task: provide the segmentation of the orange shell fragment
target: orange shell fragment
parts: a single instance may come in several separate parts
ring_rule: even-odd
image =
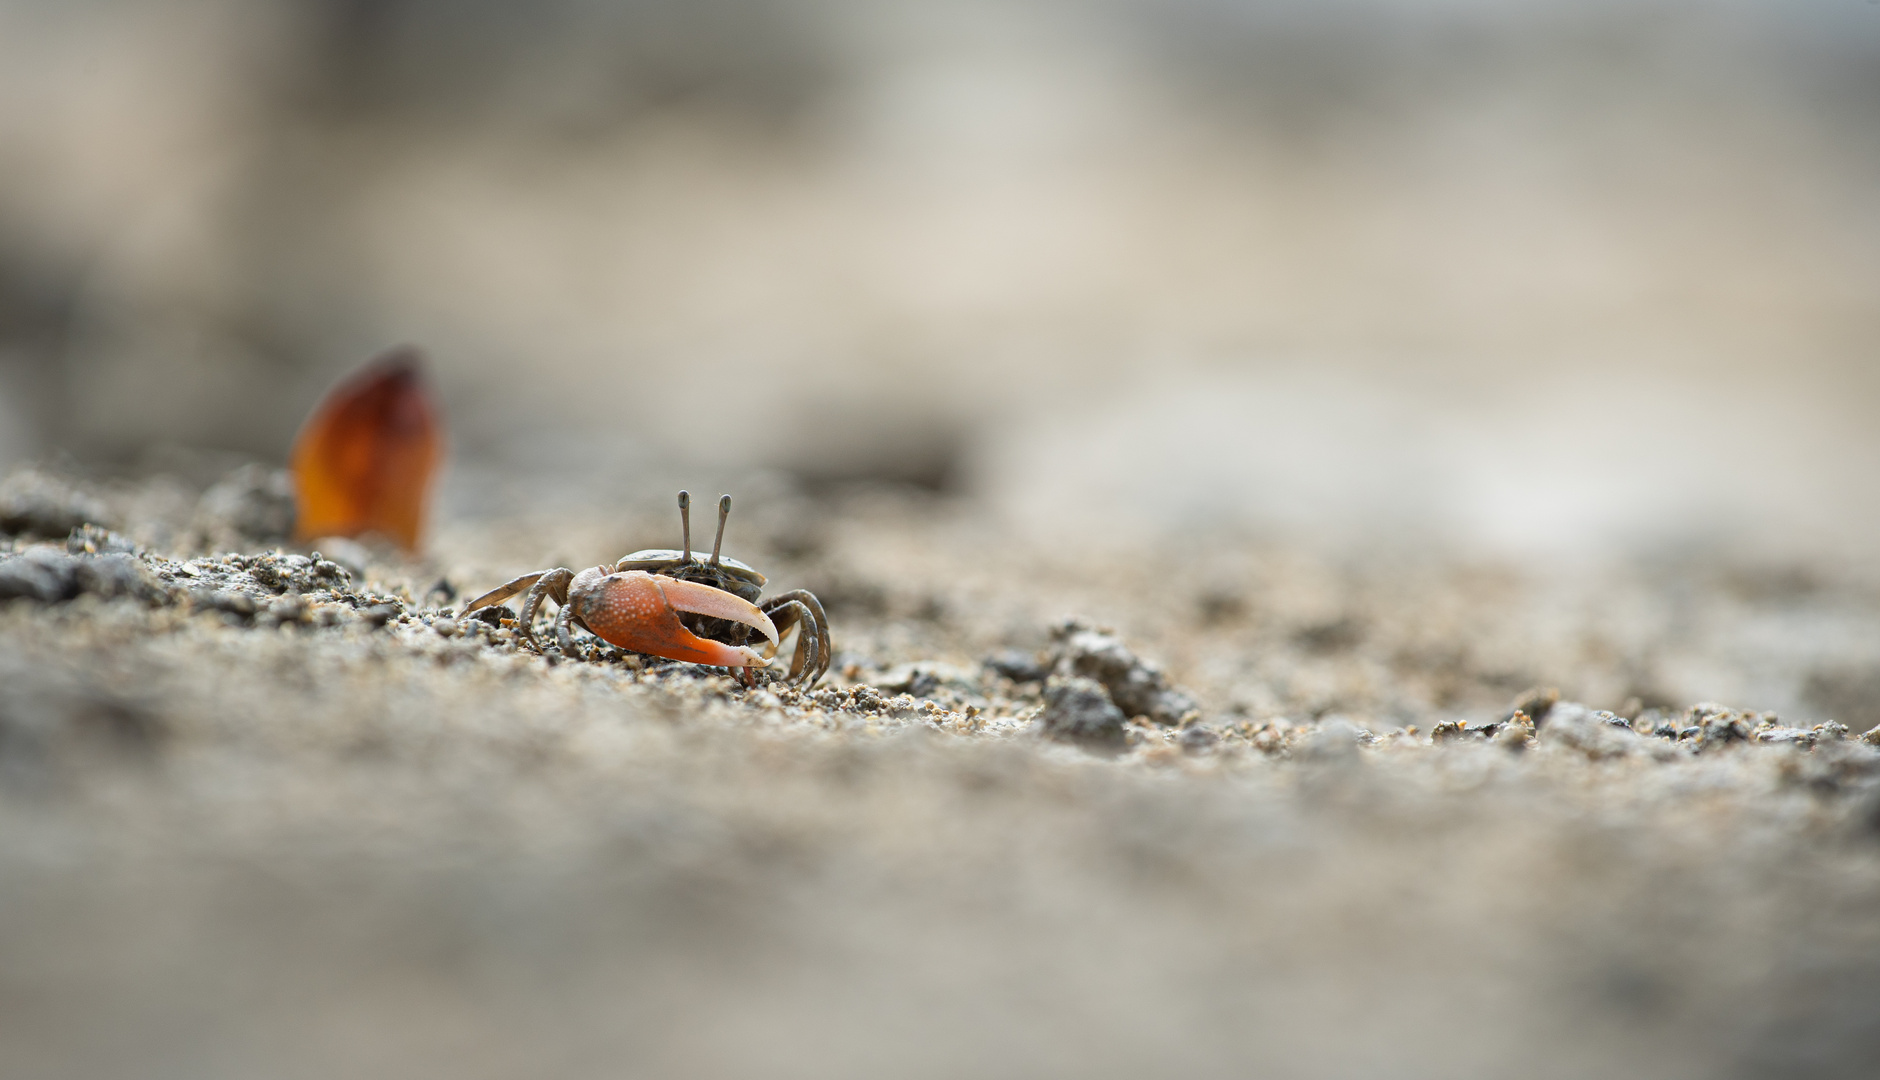
[[[375,532],[389,537],[410,553],[420,546],[430,487],[442,454],[443,427],[422,375],[419,351],[403,346],[383,354],[330,390],[307,420],[296,439],[290,460],[296,495],[295,539],[302,542],[325,536],[355,536]]]

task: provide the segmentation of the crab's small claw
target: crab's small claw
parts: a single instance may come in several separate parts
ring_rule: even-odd
[[[682,611],[741,623],[760,631],[775,646],[779,638],[775,626],[761,610],[733,594],[705,585],[638,571],[628,571],[607,575],[587,589],[578,600],[580,617],[592,632],[613,644],[626,649],[677,660],[723,667],[749,668],[766,666],[767,660],[755,650],[698,637],[685,627],[677,614]]]

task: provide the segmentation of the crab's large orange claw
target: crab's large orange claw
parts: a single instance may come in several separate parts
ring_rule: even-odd
[[[774,644],[779,639],[773,623],[760,609],[730,593],[705,585],[634,570],[605,576],[580,602],[579,615],[590,631],[621,648],[671,659],[724,667],[763,667],[768,661],[754,650],[697,637],[681,623],[678,612],[682,611],[735,621],[757,629]]]
[[[296,539],[303,542],[324,536],[355,536],[370,532],[383,533],[411,552],[420,544],[428,493],[442,450],[442,426],[422,379],[418,350],[406,347],[386,353],[329,392],[303,426],[290,457],[296,492]]]

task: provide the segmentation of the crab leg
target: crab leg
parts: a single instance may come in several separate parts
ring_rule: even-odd
[[[565,603],[559,607],[554,623],[555,639],[561,651],[561,655],[565,657],[574,655],[571,631],[571,625],[575,611],[575,604]]]
[[[623,648],[671,659],[724,667],[762,667],[767,661],[753,649],[700,638],[685,627],[678,616],[681,611],[738,622],[762,632],[775,648],[779,638],[774,624],[760,609],[735,595],[710,586],[637,571],[614,573],[590,584],[571,600],[579,605],[579,617],[595,635]]]
[[[480,609],[500,603],[534,585],[548,570],[518,577],[472,600],[466,605],[463,614],[468,615]]]
[[[517,621],[518,629],[523,640],[532,648],[539,648],[534,638],[533,627],[537,610],[545,598],[553,598],[561,608],[560,613],[566,613],[570,609],[569,586],[575,575],[567,568],[557,568],[543,573],[526,594]]]
[[[793,653],[787,680],[794,681],[801,677],[807,664],[813,673],[819,650],[819,643],[812,625],[804,625],[809,619],[806,607],[795,601],[789,601],[772,608],[779,621],[785,623],[784,632],[793,627],[799,630],[797,645]]]
[[[779,626],[780,633],[787,633],[793,626],[800,632],[787,678],[791,682],[801,681],[803,686],[814,686],[830,665],[830,646],[826,617],[818,599],[806,590],[794,590],[767,600],[763,608]]]

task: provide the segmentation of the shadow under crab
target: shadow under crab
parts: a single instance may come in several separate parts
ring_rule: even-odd
[[[755,683],[753,669],[767,666],[779,647],[782,635],[796,628],[798,635],[786,681],[812,687],[827,671],[832,653],[826,616],[818,599],[806,590],[793,590],[759,602],[767,578],[750,566],[721,553],[731,502],[729,494],[720,498],[718,527],[710,559],[695,558],[690,545],[689,492],[681,491],[678,498],[682,525],[682,549],[645,549],[577,574],[566,568],[554,568],[520,576],[466,604],[465,616],[526,591],[517,623],[524,645],[539,651],[532,625],[544,599],[554,599],[559,607],[555,620],[557,642],[565,655],[572,654],[571,628],[577,626],[621,648],[665,658],[736,669],[747,684]],[[747,645],[754,630],[768,640],[762,653]]]

